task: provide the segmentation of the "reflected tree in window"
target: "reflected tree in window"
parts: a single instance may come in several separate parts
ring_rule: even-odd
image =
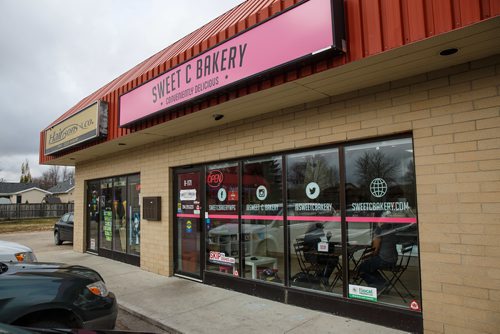
[[[373,179],[378,178],[383,178],[387,184],[396,182],[397,176],[400,170],[398,162],[394,159],[387,157],[382,151],[376,151],[374,152],[366,152],[359,158],[355,161],[356,175],[357,175],[360,188],[365,192],[369,193],[369,186]]]

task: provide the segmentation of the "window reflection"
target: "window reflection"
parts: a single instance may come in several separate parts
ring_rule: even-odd
[[[113,184],[114,188],[113,207],[114,221],[113,232],[114,250],[121,252],[126,252],[126,219],[127,213],[126,190],[126,177],[119,177],[114,179]]]
[[[112,208],[112,197],[113,193],[112,186],[112,179],[103,179],[101,181],[100,214],[101,227],[100,230],[100,247],[106,249],[111,249],[112,243],[113,232],[112,231],[113,215]]]
[[[287,277],[292,287],[317,290],[341,296],[348,290],[348,297],[420,310],[420,278],[414,164],[411,137],[345,146],[343,150],[332,148],[284,155],[286,170],[286,184],[282,185],[283,173],[283,156],[276,156],[208,166],[206,173],[206,210],[205,223],[207,255],[206,270],[279,284]],[[286,272],[284,254],[287,246],[289,257],[289,266]],[[284,185],[286,193],[286,202],[282,197]],[[341,202],[341,189],[346,190],[344,195]],[[286,225],[288,238],[284,239]],[[343,239],[342,227],[346,234]],[[340,152],[345,155],[340,160]]]
[[[337,293],[342,293],[341,269],[341,253],[342,255],[340,216],[338,149],[325,150],[301,153],[287,156],[287,186],[288,206],[287,210],[290,241],[290,280],[292,286],[314,289]]]
[[[87,213],[88,239],[87,250],[98,251],[98,248],[136,255],[140,255],[140,175],[133,175],[102,179],[88,182],[87,189]]]
[[[419,286],[419,270],[414,168],[412,144],[411,139],[400,139],[346,147],[346,200],[347,212],[346,219],[348,230],[348,247],[354,249],[350,264],[350,276],[349,297],[406,306],[418,304],[420,299]],[[356,231],[356,235],[364,237],[353,237],[351,231]],[[369,239],[365,239],[364,235],[369,235]]]
[[[139,175],[134,175],[127,178],[128,189],[127,194],[127,206],[128,228],[128,245],[130,254],[139,255],[140,253],[140,225],[141,221],[140,210],[140,191],[141,187]]]
[[[243,277],[277,283],[282,283],[282,276],[284,272],[284,245],[282,183],[282,165],[281,156],[254,161],[245,161],[243,165],[243,203],[242,224],[243,245],[245,252]]]
[[[211,166],[207,168],[206,182],[207,195],[206,199],[208,215],[205,220],[207,235],[207,255],[206,270],[219,272],[238,276],[239,246],[238,205],[238,192],[239,176],[237,164],[224,164]]]
[[[87,249],[91,251],[97,251],[98,232],[99,220],[99,181],[93,181],[88,183],[87,194],[87,222],[88,230]]]

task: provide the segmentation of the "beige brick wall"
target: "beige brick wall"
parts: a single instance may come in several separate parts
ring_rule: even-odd
[[[171,167],[252,155],[365,138],[370,138],[411,131],[414,139],[418,200],[424,324],[427,333],[500,333],[500,56],[489,58],[393,82],[236,122],[198,133],[117,154],[109,158],[78,164],[76,171],[75,207],[77,228],[74,248],[83,252],[83,201],[85,180],[135,172],[141,173],[142,196],[162,196],[162,222],[142,222],[141,267],[145,270],[167,275],[172,273]]]

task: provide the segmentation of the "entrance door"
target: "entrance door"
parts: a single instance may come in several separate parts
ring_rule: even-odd
[[[87,251],[96,252],[97,254],[98,248],[99,221],[99,201],[100,181],[89,181],[87,188],[87,226]]]
[[[174,253],[175,259],[175,271],[177,274],[186,275],[194,278],[201,279],[201,274],[203,271],[202,251],[201,243],[203,239],[201,214],[202,210],[202,193],[201,170],[200,168],[185,170],[179,170],[175,172],[176,188],[174,209],[176,210],[175,217],[175,249]]]

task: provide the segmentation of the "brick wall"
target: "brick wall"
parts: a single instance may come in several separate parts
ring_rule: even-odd
[[[240,121],[185,136],[117,154],[111,158],[95,160],[77,165],[76,173],[75,210],[76,214],[75,249],[83,252],[83,220],[84,180],[137,172],[141,173],[142,196],[162,196],[162,222],[142,221],[141,268],[169,276],[172,272],[171,182],[171,167],[346,141],[412,131],[414,140],[418,200],[424,324],[427,333],[498,333],[500,326],[500,55],[465,64],[388,83]]]

